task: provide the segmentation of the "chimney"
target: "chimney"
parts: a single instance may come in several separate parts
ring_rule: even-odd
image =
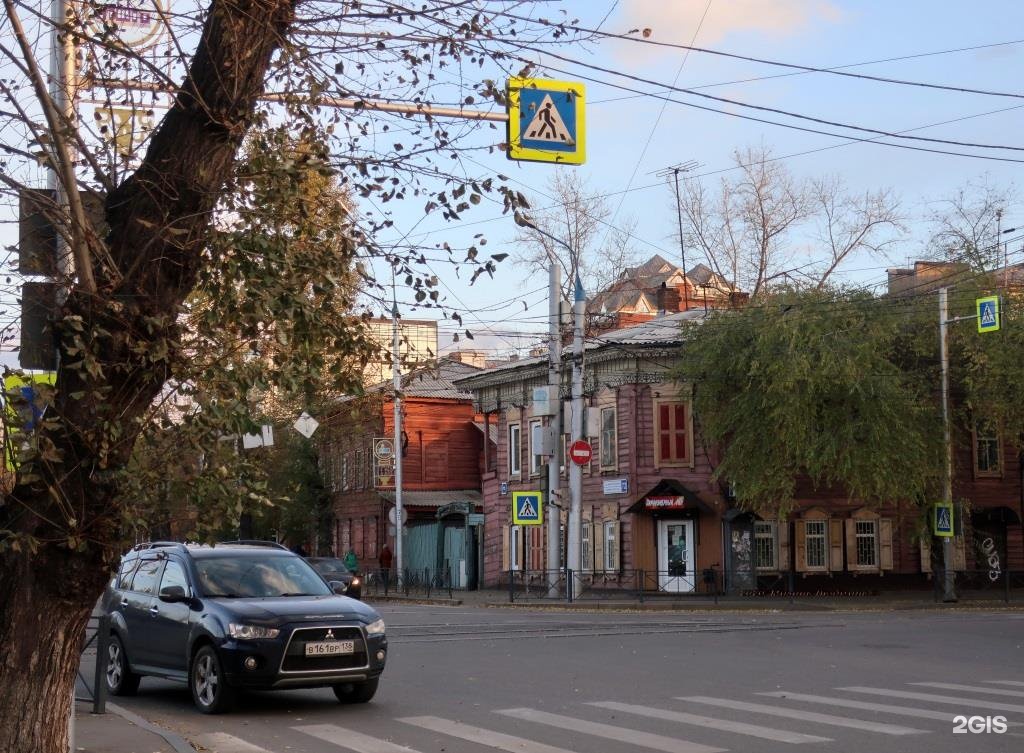
[[[663,281],[657,291],[657,307],[659,316],[664,316],[666,313],[666,308],[667,286]]]

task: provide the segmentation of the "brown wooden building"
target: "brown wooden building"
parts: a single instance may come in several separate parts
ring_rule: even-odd
[[[441,358],[436,364],[418,369],[402,378],[403,435],[402,440],[403,506],[407,515],[403,544],[404,566],[418,575],[448,571],[457,588],[475,583],[478,564],[478,512],[484,437],[475,415],[471,395],[455,388],[451,380],[481,371],[473,366]],[[363,569],[376,568],[381,547],[386,541],[394,552],[395,527],[388,516],[395,504],[394,476],[374,460],[373,439],[394,437],[393,390],[390,381],[368,388],[364,396],[340,400],[332,416],[324,420],[317,434],[323,477],[332,497],[334,551],[340,556],[352,548]]]
[[[927,588],[934,568],[925,511],[908,501],[872,502],[853,500],[841,490],[823,490],[800,484],[795,509],[785,521],[747,513],[733,506],[728,490],[712,480],[717,453],[701,439],[693,418],[690,386],[671,381],[671,368],[684,356],[680,322],[704,317],[703,309],[666,315],[604,335],[585,349],[586,436],[594,450],[592,462],[583,469],[581,555],[583,578],[593,587],[618,587],[680,592],[702,590],[704,570],[714,570],[716,579],[734,592],[788,587],[791,577],[798,591],[849,591],[891,586]],[[511,492],[544,489],[548,459],[541,448],[547,419],[534,409],[533,390],[547,384],[547,360],[538,356],[475,373],[455,383],[472,394],[498,449],[488,456],[481,484],[486,521],[483,550],[485,584],[503,584],[509,571],[542,571],[546,566],[546,525],[564,526],[565,516],[542,526],[515,526],[511,519]],[[988,430],[980,433],[961,427],[957,433],[956,498],[962,502],[955,545],[959,570],[978,570],[979,578],[1003,568],[1024,569],[1024,541],[1020,528],[1021,484],[1019,450]],[[563,510],[569,508],[563,435],[559,458],[563,481],[555,496]],[[568,400],[569,384],[563,383],[561,399]]]

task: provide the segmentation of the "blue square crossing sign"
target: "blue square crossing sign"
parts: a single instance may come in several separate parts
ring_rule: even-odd
[[[979,333],[998,331],[1000,328],[1000,321],[999,296],[988,296],[976,300],[977,314],[977,325]]]
[[[585,162],[585,88],[583,83],[518,77],[508,80],[508,157],[512,160],[548,162],[578,165]]]
[[[953,507],[952,503],[946,502],[936,503],[933,507],[932,531],[935,536],[940,537],[954,537],[954,526]]]
[[[541,525],[543,521],[543,494],[539,491],[512,492],[512,516],[514,525]]]

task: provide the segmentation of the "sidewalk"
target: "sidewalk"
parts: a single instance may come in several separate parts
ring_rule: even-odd
[[[91,714],[91,703],[77,702],[75,716],[73,750],[82,753],[194,753],[194,749],[182,738],[158,727],[127,710],[108,703],[106,713],[102,715]]]
[[[720,596],[717,601],[711,596],[688,596],[646,595],[642,602],[631,593],[620,596],[612,593],[598,597],[588,595],[570,604],[563,599],[540,598],[534,595],[527,598],[518,590],[512,603],[507,589],[484,589],[475,591],[452,590],[450,599],[447,591],[433,592],[430,597],[413,592],[408,596],[392,593],[387,596],[367,595],[363,598],[369,603],[418,603],[442,606],[468,606],[498,608],[592,610],[690,611],[886,611],[972,609],[1024,611],[1024,596],[1019,589],[1014,592],[1009,603],[1004,602],[1001,596],[966,594],[956,603],[946,604],[935,601],[932,591],[896,591],[855,597],[813,596],[793,596],[750,597]]]

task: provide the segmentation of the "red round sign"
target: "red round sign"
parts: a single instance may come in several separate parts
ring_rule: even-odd
[[[591,461],[593,452],[589,443],[581,439],[575,441],[570,445],[569,452],[570,457],[573,462],[580,466],[585,465]]]

